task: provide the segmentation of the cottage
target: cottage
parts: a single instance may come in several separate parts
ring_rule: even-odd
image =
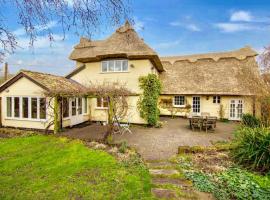
[[[2,126],[44,129],[53,121],[53,98],[44,97],[47,91],[71,89],[76,92],[84,89],[84,87],[94,82],[122,82],[133,93],[128,99],[129,106],[128,119],[131,123],[146,124],[145,120],[140,117],[137,103],[142,92],[139,86],[139,77],[152,73],[159,75],[163,88],[159,103],[161,115],[170,115],[185,116],[192,112],[197,113],[208,112],[212,115],[233,120],[240,120],[242,113],[260,114],[260,110],[254,99],[255,93],[252,89],[251,80],[258,80],[259,76],[258,67],[254,57],[258,54],[249,47],[229,52],[183,56],[161,57],[140,38],[128,21],[124,26],[120,27],[108,38],[104,40],[92,41],[86,38],[81,38],[79,44],[75,46],[69,58],[76,62],[76,68],[65,77],[36,72],[24,71],[19,72],[16,76],[2,84],[0,88],[1,106],[1,122]],[[62,98],[61,123],[63,127],[72,126],[88,120],[97,121],[105,121],[107,113],[107,103],[105,99],[91,97]],[[53,130],[53,125],[48,127]]]

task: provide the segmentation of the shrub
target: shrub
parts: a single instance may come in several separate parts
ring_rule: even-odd
[[[140,112],[141,117],[145,119],[148,123],[150,126],[154,126],[158,123],[159,119],[158,101],[161,90],[161,83],[157,75],[153,74],[149,74],[145,76],[139,78],[140,87],[143,91],[143,93],[139,100],[138,105]]]
[[[123,141],[120,146],[119,149],[120,154],[121,153],[125,153],[127,149],[128,148],[127,143],[126,141]]]
[[[249,168],[264,171],[270,170],[270,131],[268,128],[262,127],[253,128],[247,127],[243,127],[239,129],[238,129],[235,134],[235,145],[234,149],[231,150],[233,156],[238,163],[243,165]]]
[[[259,127],[261,123],[259,119],[254,116],[250,114],[244,114],[242,117],[242,124],[245,126],[253,128],[258,127]]]

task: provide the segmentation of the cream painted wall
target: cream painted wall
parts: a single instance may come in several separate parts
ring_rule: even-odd
[[[120,82],[121,84],[125,84],[128,89],[132,92],[137,94],[141,94],[143,92],[139,88],[139,77],[147,75],[153,73],[158,75],[158,71],[153,67],[152,63],[148,60],[129,60],[128,63],[129,69],[128,67],[128,72],[107,72],[105,73],[101,72],[101,62],[97,62],[85,63],[86,68],[81,71],[70,78],[84,85],[89,85],[90,82],[95,83],[112,82],[110,83],[116,82]],[[137,108],[137,102],[140,96],[132,96],[128,98],[129,107],[129,111],[128,115],[131,123],[145,124],[147,122],[140,117],[139,111]],[[91,108],[91,120],[96,121],[106,121],[107,111],[102,109],[96,107],[97,100],[94,98],[89,101]],[[76,66],[79,67],[84,63],[77,62]]]
[[[5,116],[7,116],[6,111],[6,97],[24,96],[29,97],[44,97],[43,92],[44,94],[44,90],[40,87],[26,78],[23,77],[14,83],[9,87],[3,91],[0,95],[2,98],[2,124],[3,126],[12,127],[24,128],[41,129],[45,129],[48,124],[52,119],[50,116],[52,116],[52,114],[47,114],[47,120],[40,120],[22,119],[24,118],[16,119],[9,119]],[[47,112],[52,113],[52,109],[49,109]],[[50,129],[53,129],[53,126],[51,126]]]
[[[128,65],[129,67],[128,72],[104,72],[106,73],[101,72],[101,62],[97,62],[85,63],[86,67],[86,68],[81,71],[70,78],[84,85],[88,85],[91,83],[89,82],[95,83],[97,82],[102,83],[103,81],[110,82],[119,82],[123,84],[126,84],[126,87],[135,93],[141,93],[138,80],[140,76],[144,76],[150,73],[153,73],[158,74],[157,70],[153,67],[152,63],[148,60],[130,60],[128,61]],[[81,66],[83,64],[78,62],[77,66]],[[133,66],[135,67],[130,67]]]
[[[224,113],[224,118],[229,118],[230,106],[230,100],[235,99],[239,99],[243,100],[243,113],[253,113],[253,101],[251,97],[228,96],[221,96],[221,102],[222,103],[218,104],[213,103],[213,96],[209,96],[207,101],[207,96],[195,95],[193,96],[200,96],[201,100],[201,112],[206,112],[210,113],[211,116],[215,116],[220,117],[219,113],[220,107],[220,105],[223,105]],[[161,115],[171,115],[171,112],[167,109],[162,108],[162,106],[160,106]],[[189,113],[182,109],[184,111],[180,112],[178,112],[174,115],[179,116],[187,116]],[[186,102],[188,104],[192,106],[192,96],[185,96]],[[174,96],[166,95],[161,95],[160,99],[167,98],[171,98]],[[260,115],[260,111],[259,106],[257,106],[256,111],[256,115],[258,116]],[[190,112],[192,112],[192,108],[191,107]]]
[[[127,122],[139,124],[146,124],[146,121],[140,117],[139,111],[137,107],[137,101],[139,100],[139,96],[129,96],[127,102],[128,100],[128,108],[127,117],[121,121],[123,122]],[[102,121],[106,122],[107,120],[107,109],[105,108],[98,108],[97,105],[97,99],[95,98],[89,98],[88,101],[90,104],[90,111],[89,116],[90,120],[95,121]]]

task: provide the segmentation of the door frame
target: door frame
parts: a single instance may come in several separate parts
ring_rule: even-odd
[[[195,113],[200,114],[201,112],[201,96],[192,96],[192,113]],[[198,98],[199,100],[199,112],[194,112],[194,106],[193,108],[194,104],[194,98]]]
[[[244,111],[244,101],[243,99],[235,98],[234,99],[230,99],[229,102],[229,120],[231,120],[240,121],[241,119],[241,115],[243,115]],[[235,104],[234,109],[234,117],[231,117],[231,109],[232,101],[236,102],[233,104]],[[242,111],[239,117],[239,111],[238,107],[240,103],[242,106],[241,111]]]
[[[81,97],[73,97],[75,98],[71,98],[69,99],[70,111],[70,126],[73,126],[78,124],[83,123],[84,119],[83,121],[83,101]],[[76,111],[75,115],[72,115],[73,111],[72,103],[75,99],[75,113]],[[79,113],[79,99],[81,99],[81,105],[80,107],[81,113]]]

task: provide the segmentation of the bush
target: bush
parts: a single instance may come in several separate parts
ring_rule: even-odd
[[[231,151],[233,156],[238,163],[243,165],[249,168],[258,170],[262,171],[266,171],[270,170],[270,132],[269,128],[260,127],[254,128],[247,127],[243,127],[236,131],[235,138],[235,148]]]
[[[125,153],[127,150],[128,146],[126,141],[123,141],[120,146],[119,149],[120,154],[121,153]]]
[[[259,119],[254,116],[250,114],[244,114],[242,117],[242,124],[245,126],[253,128],[258,127],[260,127],[261,123]]]

